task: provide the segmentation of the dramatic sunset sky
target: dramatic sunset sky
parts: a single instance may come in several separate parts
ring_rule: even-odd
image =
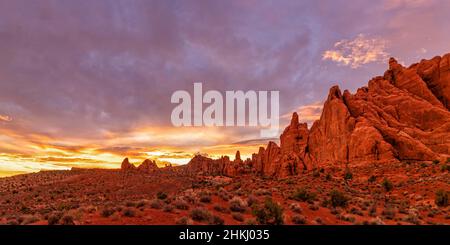
[[[450,1],[417,0],[367,1],[266,1],[262,0],[222,1],[217,0],[191,1],[51,0],[0,0],[0,176],[50,169],[67,169],[73,166],[117,168],[125,156],[136,163],[149,158],[181,164],[186,163],[195,151],[213,155],[232,154],[239,148],[245,157],[258,150],[258,145],[266,143],[267,139],[260,139],[258,127],[207,128],[203,127],[174,128],[169,120],[174,105],[169,102],[172,92],[180,89],[192,91],[194,82],[203,82],[204,90],[279,90],[283,129],[293,111],[299,112],[302,121],[311,122],[319,117],[322,104],[330,86],[337,84],[352,91],[366,84],[371,77],[382,74],[387,67],[387,60],[391,55],[407,66],[419,60],[450,52]]]

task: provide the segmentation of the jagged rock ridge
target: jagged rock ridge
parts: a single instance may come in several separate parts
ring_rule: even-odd
[[[371,79],[366,87],[359,88],[354,95],[346,90],[342,93],[338,86],[331,87],[320,118],[309,129],[305,123],[299,123],[298,114],[294,113],[290,124],[280,136],[280,146],[270,141],[266,148],[261,147],[249,160],[241,161],[239,151],[232,162],[227,156],[216,160],[200,156],[194,157],[186,167],[186,172],[233,176],[243,173],[254,172],[264,176],[283,177],[299,174],[303,171],[326,165],[349,165],[379,163],[389,163],[408,160],[427,161],[448,157],[450,152],[450,53],[444,56],[422,61],[407,68],[403,67],[393,57],[389,61],[389,68],[384,75]]]

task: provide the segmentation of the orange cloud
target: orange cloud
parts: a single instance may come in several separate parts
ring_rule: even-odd
[[[0,121],[3,121],[8,122],[12,121],[12,118],[9,116],[0,114]]]

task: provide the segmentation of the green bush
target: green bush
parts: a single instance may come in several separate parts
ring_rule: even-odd
[[[281,225],[284,223],[283,216],[283,210],[281,206],[274,202],[271,198],[267,198],[264,203],[264,205],[260,206],[255,205],[253,210],[253,214],[256,218],[258,223],[261,224],[277,225]]]
[[[369,177],[368,182],[371,183],[375,182],[376,180],[376,176],[373,175]]]
[[[307,189],[303,188],[299,188],[293,193],[292,198],[293,199],[299,201],[303,201],[305,202],[310,201],[314,201],[316,198],[316,193],[308,191]]]
[[[332,206],[335,207],[345,207],[347,206],[348,198],[341,192],[337,190],[332,190],[330,193],[330,201]]]
[[[432,163],[436,165],[440,163],[441,162],[437,159],[433,160]]]

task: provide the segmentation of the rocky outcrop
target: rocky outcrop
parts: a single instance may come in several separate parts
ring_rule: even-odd
[[[122,161],[121,166],[121,170],[124,171],[135,171],[137,169],[134,165],[130,163],[128,158],[126,158]]]
[[[223,156],[218,159],[213,159],[199,154],[194,156],[187,165],[184,170],[186,174],[193,174],[216,175],[234,176],[247,173],[251,173],[253,170],[253,162],[251,159],[247,159],[244,161],[241,159],[239,150],[237,151],[235,157],[235,158],[232,162],[228,156]]]
[[[125,158],[122,162],[121,167],[121,171],[126,172],[146,173],[152,173],[156,172],[160,170],[155,161],[154,161],[147,159],[145,160],[137,167],[134,165],[130,163],[128,158]]]
[[[159,171],[159,169],[155,161],[154,161],[147,159],[145,160],[144,160],[142,164],[140,164],[137,168],[138,171],[145,173],[152,173],[158,171]]]
[[[290,124],[280,136],[280,146],[270,141],[266,148],[260,147],[258,153],[253,154],[251,160],[241,161],[239,151],[234,161],[204,159],[200,162],[209,162],[207,169],[202,168],[207,174],[212,168],[214,173],[233,176],[251,171],[264,176],[283,177],[299,174],[303,171],[327,165],[341,166],[376,163],[387,164],[400,161],[429,161],[450,156],[450,53],[441,57],[436,57],[430,60],[423,60],[406,68],[392,58],[389,61],[389,68],[383,76],[376,77],[369,81],[368,86],[360,88],[353,94],[346,90],[342,93],[338,86],[331,87],[321,115],[309,130],[305,123],[300,123],[297,113],[293,113]],[[192,165],[200,164],[197,160]]]

